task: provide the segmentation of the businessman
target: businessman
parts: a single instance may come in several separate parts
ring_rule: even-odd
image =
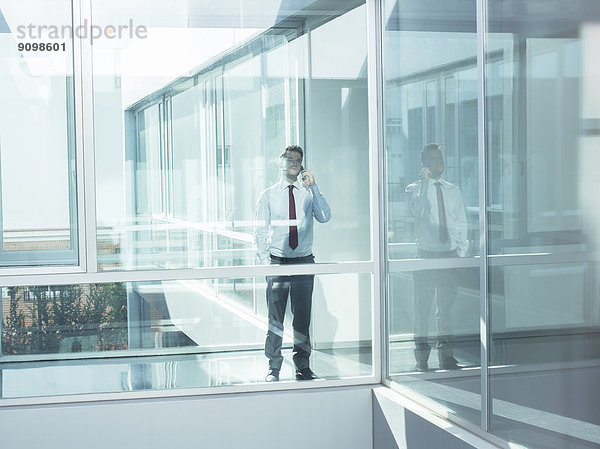
[[[417,248],[417,258],[445,258],[464,257],[468,250],[466,213],[460,188],[442,178],[445,166],[442,151],[438,144],[427,144],[421,152],[422,167],[420,179],[406,188],[412,213],[414,217]],[[428,340],[430,313],[435,302],[435,320],[437,327],[437,349],[440,369],[458,369],[459,366],[455,358],[452,344],[452,305],[458,290],[458,269],[431,269],[415,271],[414,276],[415,298],[415,324],[414,328],[416,369],[420,371],[427,371],[431,347]]]
[[[313,220],[326,224],[331,218],[330,207],[316,185],[313,173],[302,168],[303,150],[299,145],[290,145],[280,154],[278,164],[281,176],[279,182],[263,191],[258,201],[256,213],[255,243],[260,263],[283,264],[299,264],[314,263],[314,257],[312,253],[313,235]],[[267,276],[268,330],[265,345],[265,354],[269,361],[269,368],[265,380],[269,382],[278,381],[283,360],[281,350],[286,306],[289,296],[293,317],[293,361],[296,368],[295,376],[297,380],[310,380],[318,378],[310,368],[311,345],[309,332],[314,281],[314,275]]]

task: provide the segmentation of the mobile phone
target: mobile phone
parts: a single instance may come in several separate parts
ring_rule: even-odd
[[[428,165],[422,164],[421,167],[421,171],[423,171],[423,169],[426,169],[431,171],[431,169]]]
[[[306,180],[306,176],[303,173],[305,169],[304,166],[301,165],[300,170],[301,178],[303,182]]]

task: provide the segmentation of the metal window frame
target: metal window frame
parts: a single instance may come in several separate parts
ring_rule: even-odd
[[[479,180],[479,212],[480,284],[480,362],[481,366],[480,383],[481,406],[480,415],[480,427],[488,433],[491,409],[491,395],[489,385],[489,373],[490,313],[489,300],[488,245],[487,192],[487,142],[485,90],[485,40],[487,15],[486,10],[486,0],[476,0],[477,42],[477,66],[478,138]]]
[[[384,31],[383,22],[383,0],[367,1],[368,35],[367,49],[369,92],[368,96],[369,112],[370,169],[371,181],[371,245],[374,263],[374,275],[372,299],[374,332],[373,337],[373,360],[376,376],[381,381],[388,376],[388,351],[387,300],[387,240],[385,212],[386,208],[385,153],[384,139],[385,125],[384,89],[383,54]]]
[[[489,368],[488,359],[489,337],[488,266],[493,259],[495,266],[532,263],[540,263],[539,255],[517,255],[493,257],[488,254],[487,241],[487,214],[479,213],[480,256],[460,260],[448,259],[440,259],[435,261],[414,259],[394,260],[384,260],[387,264],[386,274],[423,269],[432,269],[464,267],[480,267],[480,292],[479,296],[480,316],[480,347],[481,369],[480,379],[481,391],[481,412],[480,425],[475,424],[459,416],[447,412],[446,406],[434,403],[408,388],[389,379],[389,371],[386,368],[383,384],[410,397],[417,402],[425,405],[439,415],[481,436],[505,447],[503,441],[489,433],[489,423],[491,400],[489,385]],[[486,211],[487,203],[486,149],[485,104],[485,50],[484,39],[486,31],[486,0],[476,0],[477,39],[477,66],[478,82],[477,89],[478,117],[477,130],[478,134],[479,204],[480,210]],[[380,205],[380,213],[385,215],[388,211],[384,196]],[[545,263],[551,263],[558,258],[551,255],[541,255]],[[389,350],[386,346],[382,359],[388,362]],[[385,33],[382,16],[380,16],[382,33]],[[376,0],[382,9],[384,0]],[[381,103],[385,112],[385,94]],[[387,234],[384,228],[384,240],[387,241]],[[380,125],[384,133],[385,121]],[[384,43],[384,34],[378,37]],[[386,255],[384,249],[380,257]],[[386,74],[382,73],[382,80]],[[566,258],[573,258],[572,254]],[[389,339],[387,333],[384,338]],[[388,298],[386,293],[385,303]]]
[[[67,87],[67,101],[72,109],[67,118],[67,142],[68,150],[67,173],[68,183],[69,235],[70,249],[52,250],[16,250],[4,251],[0,246],[0,259],[6,262],[10,261],[12,265],[0,267],[0,276],[7,275],[31,274],[48,272],[61,273],[84,272],[86,270],[81,256],[85,242],[83,228],[84,224],[83,217],[80,213],[83,207],[82,198],[79,193],[82,189],[83,178],[81,175],[83,168],[80,151],[81,145],[78,139],[83,133],[78,125],[82,123],[82,105],[78,102],[80,85],[82,80],[81,73],[80,41],[71,37],[73,58],[71,67],[73,71],[71,86],[66,77]],[[71,19],[70,23],[74,30],[80,23],[80,8],[71,1]],[[72,259],[74,255],[77,259],[77,263],[60,264],[66,259]],[[3,233],[3,223],[0,216],[0,233]],[[72,183],[72,170],[75,170],[75,183]],[[73,168],[71,161],[72,153],[75,157],[75,163]],[[2,202],[2,196],[0,192],[0,206]],[[75,188],[74,197],[71,189]],[[36,265],[36,261],[40,261],[40,265]]]
[[[481,392],[480,413],[480,423],[476,424],[459,415],[449,412],[447,407],[417,393],[408,385],[392,381],[389,377],[389,372],[385,370],[382,384],[401,393],[427,408],[439,416],[460,426],[502,448],[513,446],[491,433],[490,424],[493,408],[493,399],[490,387],[489,347],[491,336],[489,277],[489,268],[494,267],[599,262],[600,256],[599,252],[537,253],[511,254],[502,255],[490,254],[488,238],[489,223],[487,211],[488,203],[488,130],[486,124],[486,65],[494,55],[488,52],[486,43],[488,18],[487,13],[488,0],[476,0],[477,44],[477,107],[478,117],[477,130],[478,136],[479,210],[487,213],[479,213],[480,256],[457,260],[453,259],[422,260],[418,259],[382,260],[387,266],[387,274],[427,269],[462,268],[479,268],[479,312],[480,324],[479,331],[481,367],[479,371]],[[384,217],[388,206],[383,197],[380,212]],[[384,341],[382,358],[385,364],[389,355]],[[385,94],[381,106],[385,112]],[[387,0],[375,0],[382,5]],[[383,250],[379,257],[385,256]],[[385,29],[382,23],[383,33]]]
[[[479,223],[481,256],[459,261],[461,267],[480,267],[481,424],[477,425],[447,411],[444,406],[430,403],[408,388],[390,380],[388,366],[389,351],[387,278],[390,273],[428,268],[456,267],[457,260],[422,261],[413,259],[388,261],[387,254],[385,158],[385,147],[384,10],[384,0],[366,0],[367,17],[368,75],[369,157],[372,261],[288,266],[244,266],[170,270],[128,271],[99,272],[97,258],[97,225],[95,196],[93,57],[91,45],[81,40],[73,41],[77,209],[79,266],[13,267],[0,269],[1,286],[82,284],[112,282],[142,282],[297,274],[313,274],[372,273],[372,375],[358,378],[332,380],[316,383],[251,384],[174,390],[142,391],[12,399],[0,399],[0,407],[175,397],[268,391],[279,391],[375,384],[381,383],[424,404],[434,412],[499,445],[503,442],[489,433],[491,406],[488,357],[490,333],[489,325],[488,270],[490,266],[506,266],[538,264],[600,261],[600,254],[567,253],[559,254],[488,255],[487,242],[487,214],[480,214]],[[486,183],[487,132],[485,118],[485,44],[487,19],[486,10],[487,0],[477,0],[478,148],[480,178],[479,193],[479,210],[487,210]],[[92,20],[91,0],[72,0],[73,26]]]
[[[380,0],[366,0],[364,4],[366,10],[368,74],[369,154],[371,229],[371,260],[367,261],[297,265],[238,266],[167,270],[98,271],[95,163],[93,65],[92,45],[85,40],[74,39],[73,45],[76,173],[79,262],[77,266],[29,267],[0,268],[0,283],[1,287],[80,284],[118,282],[140,282],[256,277],[298,274],[332,275],[337,274],[371,274],[372,375],[344,378],[315,383],[282,382],[277,384],[249,384],[220,387],[201,387],[188,389],[84,394],[78,395],[31,397],[11,399],[0,399],[0,407],[10,407],[27,405],[60,404],[102,401],[207,395],[260,391],[277,391],[378,384],[382,382],[382,343],[385,339],[382,311],[385,303],[385,261],[380,256],[385,249],[381,235],[384,224],[379,215],[383,192],[380,174],[383,166],[381,161],[383,124],[378,106],[383,96],[383,86],[381,66],[381,37]],[[73,27],[92,23],[92,0],[71,0]],[[372,58],[371,47],[374,42],[379,56]]]

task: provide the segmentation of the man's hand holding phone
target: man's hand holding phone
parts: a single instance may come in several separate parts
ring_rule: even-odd
[[[307,170],[302,167],[302,170],[300,174],[302,180],[307,187],[309,187],[315,184],[315,181],[314,176],[311,171]]]
[[[430,168],[428,167],[422,167],[421,172],[421,177],[423,180],[427,180],[432,177],[431,176],[432,173]]]

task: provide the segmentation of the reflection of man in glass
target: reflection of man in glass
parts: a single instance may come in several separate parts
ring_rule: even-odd
[[[442,152],[439,144],[428,144],[423,149],[421,155],[422,168],[420,180],[408,186],[406,190],[410,195],[410,207],[415,220],[415,228],[418,258],[441,258],[464,257],[468,249],[466,212],[460,190],[457,186],[443,179],[444,163]],[[452,304],[458,289],[457,269],[432,269],[419,271],[414,273],[415,295],[415,347],[416,369],[420,371],[428,371],[428,360],[431,348],[428,342],[428,329],[431,308],[435,299],[435,315],[438,335],[437,342],[440,369],[458,369],[457,361],[454,357],[451,339],[453,333],[451,311]]]
[[[262,263],[289,264],[314,263],[312,252],[313,232],[313,218],[322,223],[329,221],[331,217],[330,207],[315,183],[314,175],[302,167],[303,151],[300,146],[290,145],[279,155],[280,181],[262,192],[257,205],[255,239],[258,255]],[[294,332],[293,360],[296,367],[296,380],[309,380],[317,378],[308,365],[311,352],[309,333],[314,275],[267,276],[268,330],[265,345],[265,354],[269,360],[269,370],[265,380],[269,382],[279,380],[279,375],[283,360],[281,352],[283,332],[283,325],[288,296],[290,297],[293,320],[292,324]]]

